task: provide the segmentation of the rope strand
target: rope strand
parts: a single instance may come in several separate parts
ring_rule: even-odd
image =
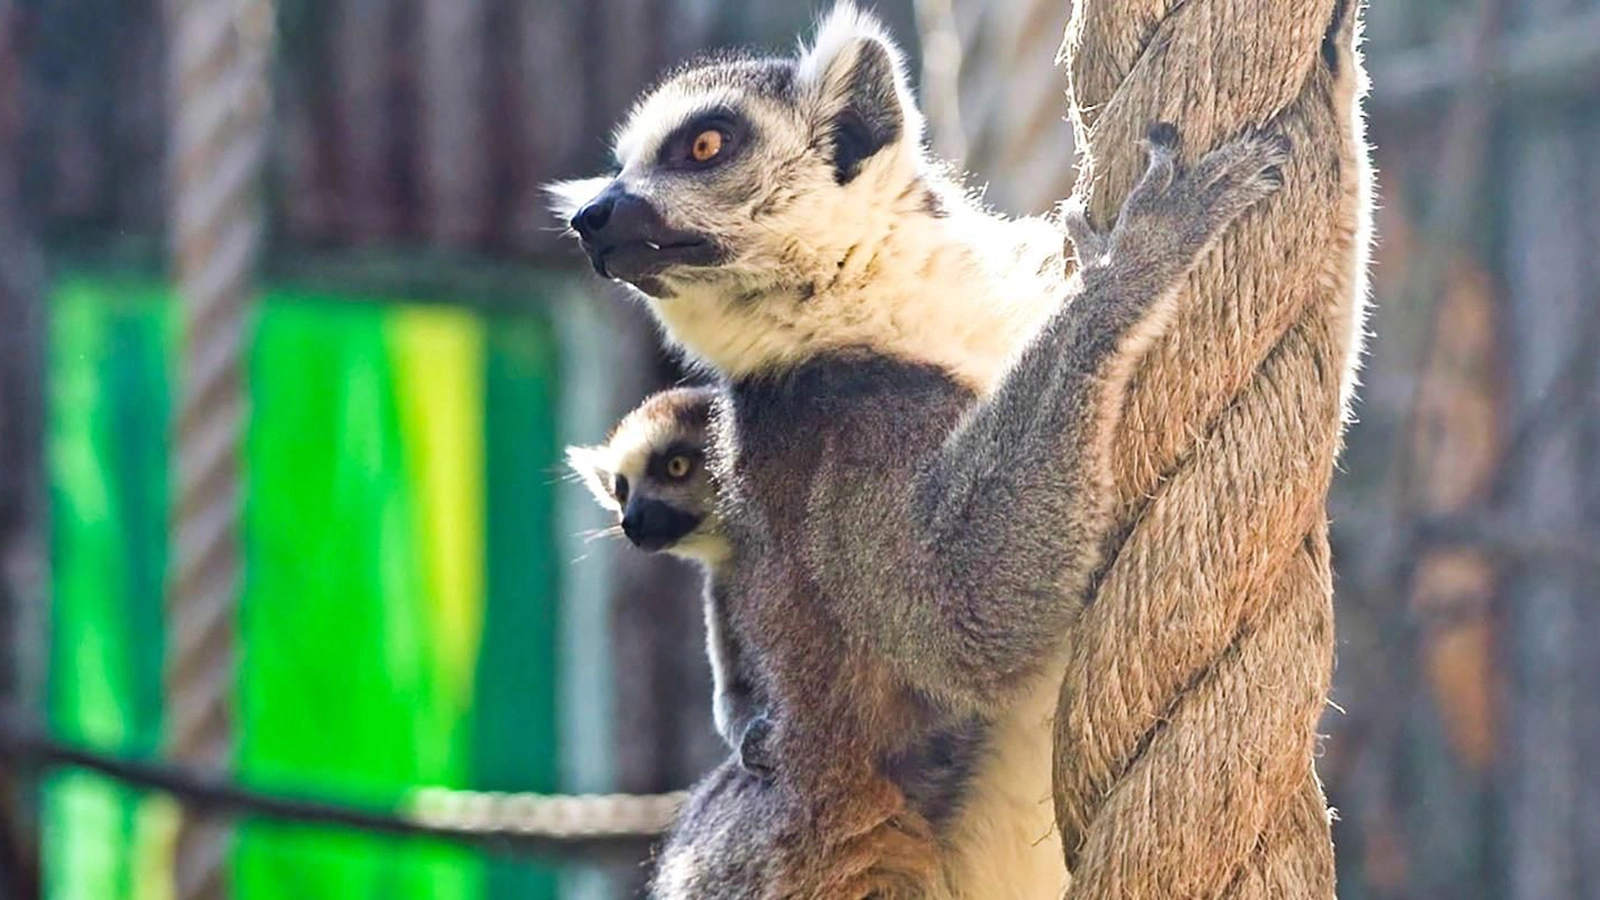
[[[254,816],[389,835],[439,838],[479,846],[566,858],[600,855],[640,856],[645,842],[666,830],[686,796],[685,792],[648,795],[563,795],[466,791],[434,787],[414,789],[399,809],[375,809],[266,792],[190,766],[129,759],[68,744],[15,716],[0,714],[0,758],[31,766],[78,768],[93,772],[136,788],[169,794],[191,811],[232,816]]]

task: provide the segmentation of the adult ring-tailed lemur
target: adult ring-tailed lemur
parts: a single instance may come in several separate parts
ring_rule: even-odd
[[[1108,233],[1093,233],[1082,215],[1009,221],[985,209],[926,154],[899,53],[874,20],[842,5],[826,17],[813,44],[794,58],[715,57],[683,68],[639,101],[615,144],[618,175],[556,186],[561,208],[598,274],[630,284],[686,359],[719,378],[710,461],[727,556],[716,569],[729,630],[766,694],[770,772],[751,773],[732,761],[700,783],[660,855],[654,889],[660,897],[1057,897],[1065,879],[1050,803],[1050,728],[1064,634],[1080,607],[1106,528],[1109,441],[1131,366],[1171,317],[1180,281],[1226,225],[1278,187],[1287,142],[1271,135],[1238,138],[1185,167],[1176,163],[1172,128],[1152,129],[1149,166]]]

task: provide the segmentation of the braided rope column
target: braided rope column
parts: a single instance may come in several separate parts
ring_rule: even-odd
[[[1359,343],[1369,210],[1364,139],[1357,105],[1363,79],[1354,46],[1357,0],[1078,0],[1063,49],[1069,63],[1075,129],[1087,159],[1078,184],[1098,225],[1107,223],[1144,164],[1136,143],[1153,120],[1173,121],[1183,134],[1185,161],[1250,128],[1274,127],[1295,142],[1282,191],[1237,223],[1190,277],[1182,314],[1136,371],[1112,463],[1117,530],[1097,595],[1074,630],[1055,726],[1055,801],[1075,900],[1135,897],[1332,897],[1334,872],[1327,808],[1313,766],[1315,731],[1329,683],[1333,644],[1330,571],[1324,507]]]
[[[213,771],[226,770],[231,758],[229,703],[235,677],[233,629],[242,576],[236,535],[241,496],[239,467],[245,416],[242,357],[252,269],[260,246],[262,227],[258,191],[263,161],[266,103],[266,64],[273,10],[268,0],[169,0],[167,9],[172,67],[173,244],[182,315],[182,360],[175,438],[171,565],[168,580],[167,714],[169,750],[175,759]],[[228,830],[221,821],[188,815],[179,826],[174,859],[174,882],[179,900],[219,900],[227,895]]]

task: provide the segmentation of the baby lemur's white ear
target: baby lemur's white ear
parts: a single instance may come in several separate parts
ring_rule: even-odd
[[[798,80],[804,94],[814,106],[817,120],[832,132],[836,181],[844,185],[854,179],[866,161],[888,146],[921,146],[923,123],[906,79],[904,56],[878,20],[847,2],[841,2],[820,22],[813,44],[802,48],[798,66]]]
[[[542,187],[549,200],[550,208],[554,215],[565,225],[585,205],[594,198],[610,183],[611,179],[605,176],[551,182]]]
[[[566,450],[566,460],[570,469],[589,490],[602,507],[614,511],[619,508],[612,487],[614,474],[608,462],[603,447],[569,446]]]

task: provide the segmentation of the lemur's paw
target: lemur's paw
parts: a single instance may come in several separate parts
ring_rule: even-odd
[[[1203,156],[1192,168],[1177,163],[1178,131],[1168,123],[1157,123],[1143,143],[1150,157],[1147,169],[1126,200],[1111,235],[1112,252],[1129,254],[1128,264],[1188,264],[1241,213],[1283,187],[1281,166],[1287,162],[1290,150],[1289,140],[1278,134],[1256,133],[1232,140]]]
[[[1165,190],[1170,186],[1177,172],[1177,154],[1181,138],[1176,126],[1168,122],[1156,122],[1151,125],[1145,138],[1139,142],[1147,157],[1147,168],[1135,190]]]
[[[1179,135],[1175,125],[1158,121],[1150,127],[1146,137],[1138,143],[1147,153],[1147,167],[1125,202],[1124,209],[1137,209],[1144,205],[1158,204],[1160,198],[1171,186],[1177,170],[1176,157]],[[1112,232],[1096,232],[1089,223],[1083,196],[1074,195],[1061,206],[1061,218],[1070,240],[1080,269],[1105,264],[1113,245]],[[1119,218],[1119,223],[1127,214],[1123,213]]]
[[[1244,211],[1282,188],[1284,181],[1281,167],[1287,163],[1292,149],[1292,142],[1280,133],[1255,133],[1226,143],[1206,155],[1196,166],[1192,177],[1200,194],[1200,202],[1225,224]]]

